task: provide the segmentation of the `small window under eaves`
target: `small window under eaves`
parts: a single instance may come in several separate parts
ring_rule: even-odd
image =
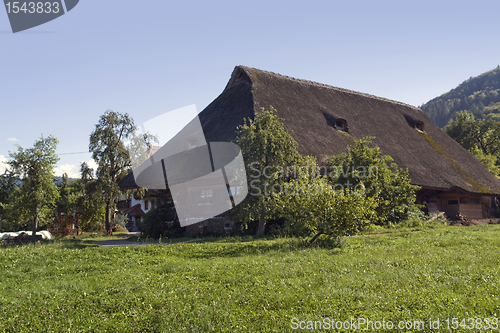
[[[342,119],[337,119],[335,123],[336,125],[336,129],[340,131],[347,132],[348,132],[347,124],[346,120]]]
[[[421,121],[416,121],[415,124],[415,129],[422,132],[424,131],[424,123]]]

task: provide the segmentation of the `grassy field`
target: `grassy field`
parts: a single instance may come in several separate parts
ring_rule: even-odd
[[[68,240],[44,244],[39,249],[32,246],[0,248],[0,332],[231,332],[238,331],[261,332],[290,332],[293,325],[308,325],[307,321],[318,321],[328,318],[345,321],[351,318],[366,318],[372,321],[391,321],[395,326],[400,322],[424,321],[425,325],[420,331],[439,331],[429,329],[429,320],[440,320],[440,331],[479,332],[479,320],[472,330],[462,327],[452,331],[452,318],[488,318],[500,316],[500,225],[464,227],[436,226],[432,228],[394,230],[390,233],[346,238],[341,248],[307,247],[298,239],[254,240],[250,241],[228,238],[202,243],[105,248],[94,247],[81,240]],[[449,317],[450,330],[445,324]]]

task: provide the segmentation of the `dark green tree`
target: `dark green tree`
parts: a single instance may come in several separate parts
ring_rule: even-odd
[[[162,192],[157,192],[151,191],[150,194],[153,194],[155,199],[152,203],[153,205],[152,209],[145,214],[142,221],[143,227],[142,234],[147,237],[155,238],[166,237],[173,237],[180,236],[185,229],[181,227],[175,211],[175,206],[171,196]]]
[[[500,121],[496,120],[492,117],[486,120],[480,119],[476,119],[473,114],[464,111],[457,113],[456,119],[450,120],[448,124],[445,128],[445,132],[465,148],[475,155],[495,176],[500,177]]]
[[[8,217],[8,205],[12,202],[15,191],[19,189],[20,180],[8,170],[5,170],[3,174],[0,177],[0,231],[13,231],[15,227],[13,224],[12,226]]]
[[[59,191],[59,197],[56,204],[57,213],[61,213],[67,216],[73,214],[76,208],[74,197],[75,199],[74,191],[74,187],[71,186],[70,181],[68,176],[65,172],[62,177],[61,183],[57,186]]]
[[[51,136],[44,138],[43,136],[37,140],[32,148],[24,149],[18,145],[16,152],[9,152],[11,159],[8,163],[13,174],[20,178],[22,185],[14,194],[14,199],[11,208],[15,217],[20,220],[25,220],[31,217],[33,221],[32,228],[33,233],[32,236],[34,241],[36,238],[36,234],[40,221],[44,224],[48,223],[53,216],[54,210],[59,194],[54,183],[54,168],[59,158],[55,153],[58,141],[55,137]]]
[[[72,186],[74,189],[73,195],[75,196],[75,209],[77,213],[77,217],[79,226],[82,230],[92,230],[98,227],[101,223],[105,221],[105,201],[103,195],[103,191],[98,180],[94,177],[94,170],[88,166],[87,162],[82,162],[80,170],[81,174],[81,178],[73,181]]]

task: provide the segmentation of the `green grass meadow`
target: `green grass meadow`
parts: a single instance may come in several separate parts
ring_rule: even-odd
[[[500,225],[453,227],[436,225],[432,228],[403,229],[384,234],[344,238],[342,248],[308,247],[299,239],[246,240],[235,238],[224,238],[201,242],[125,247],[97,247],[84,240],[68,240],[44,243],[38,248],[32,245],[0,247],[0,332],[279,332],[302,331],[292,329],[291,321],[318,321],[328,318],[345,321],[354,318],[393,322],[422,320],[427,324],[422,330],[407,329],[401,331],[456,331],[471,332],[486,331],[483,327],[448,329],[444,320],[500,317]],[[441,330],[431,330],[427,325],[430,319],[440,318]]]

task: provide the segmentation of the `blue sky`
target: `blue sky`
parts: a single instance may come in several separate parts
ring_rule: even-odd
[[[240,64],[393,99],[417,106],[451,89],[468,78],[495,68],[500,62],[500,44],[498,40],[498,16],[500,5],[499,1],[334,1],[176,1],[82,0],[71,12],[55,20],[22,33],[12,34],[5,9],[0,9],[0,173],[9,152],[16,150],[15,143],[27,149],[42,135],[52,134],[59,139],[58,153],[88,152],[88,138],[101,114],[109,109],[130,114],[138,125],[165,112],[193,104],[200,111],[221,93],[234,67]],[[92,159],[90,153],[61,156],[57,170],[76,175],[80,161]]]

